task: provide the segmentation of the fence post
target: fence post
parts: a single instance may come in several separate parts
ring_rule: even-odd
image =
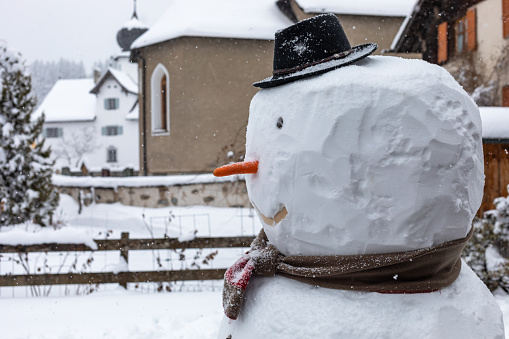
[[[122,232],[120,241],[121,247],[120,252],[121,260],[124,260],[126,264],[126,267],[128,267],[128,256],[129,250],[128,246],[129,234],[128,232]],[[120,286],[125,287],[123,288],[127,289],[127,281],[124,280],[119,282]]]

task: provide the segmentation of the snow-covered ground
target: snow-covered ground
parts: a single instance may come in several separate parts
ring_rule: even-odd
[[[115,285],[102,285],[95,293],[85,294],[83,288],[57,286],[53,287],[49,297],[32,298],[29,288],[1,288],[0,302],[5,304],[0,309],[1,338],[39,338],[43,339],[106,338],[215,338],[222,318],[221,281],[200,283],[187,282],[172,285],[173,292],[154,292],[149,288],[137,289],[132,286],[126,291]],[[118,238],[123,231],[128,231],[132,238],[160,237],[165,234],[174,237],[184,236],[198,230],[197,236],[219,236],[250,235],[258,232],[260,224],[249,209],[218,208],[199,206],[183,208],[172,208],[151,209],[113,205],[99,204],[84,208],[82,213],[78,215],[78,207],[70,197],[63,195],[57,217],[68,225],[53,234],[61,234],[58,239],[63,242],[73,241],[79,242],[109,235],[110,238]],[[31,225],[20,225],[0,231],[0,243],[28,243],[47,238],[49,230],[42,232]],[[149,252],[138,256],[130,254],[129,270],[152,269],[155,253]],[[106,271],[118,264],[118,252],[110,255],[97,256],[88,271]],[[236,249],[229,252],[223,250],[213,262],[212,267],[225,267],[232,263],[243,249]],[[496,299],[504,314],[507,334],[509,325],[509,296],[497,295]],[[10,269],[21,273],[19,266],[3,257],[0,261],[0,273],[4,274]],[[49,270],[55,271],[61,264],[63,257],[49,257]],[[161,252],[161,258],[169,258],[168,254]],[[67,263],[61,271],[66,273]],[[168,222],[171,211],[172,221]],[[165,265],[171,265],[171,259]]]
[[[7,339],[30,338],[50,339],[105,338],[111,339],[122,338],[142,339],[173,338],[205,339],[215,338],[222,318],[221,291],[210,292],[144,293],[128,292],[118,289],[110,292],[100,292],[85,296],[4,299],[5,307],[0,308],[0,324],[2,328],[2,337]],[[504,313],[504,320],[506,328],[506,338],[509,338],[509,297],[496,296],[496,298]]]
[[[221,297],[222,281],[175,283],[171,285],[172,293],[165,292],[157,293],[155,284],[140,286],[129,284],[129,290],[125,291],[115,284],[99,286],[99,290],[87,295],[85,286],[64,286],[40,287],[35,293],[28,287],[0,288],[0,299],[11,306],[1,308],[0,315],[1,338],[212,338],[216,335],[222,314]],[[78,204],[67,195],[61,195],[61,201],[55,219],[66,225],[57,230],[26,224],[0,229],[0,244],[28,244],[48,241],[66,243],[71,242],[93,244],[92,239],[105,238],[119,238],[121,232],[129,232],[130,238],[159,238],[166,235],[184,240],[197,236],[210,237],[249,235],[257,234],[261,226],[252,210],[244,208],[219,208],[203,206],[162,208],[154,209],[124,206],[120,204],[95,204],[85,208],[78,215]],[[95,252],[91,263],[83,268],[91,254],[69,253],[29,254],[28,263],[30,274],[40,271],[64,273],[79,270],[90,272],[115,271],[121,265],[118,252]],[[156,261],[159,257],[165,269],[179,269],[192,267],[197,250],[185,250],[186,258],[183,262],[175,251],[160,250],[156,251],[130,251],[129,256],[129,270],[151,270],[157,267]],[[209,265],[201,264],[203,268],[227,267],[246,250],[245,249],[222,249]],[[0,274],[14,273],[23,275],[27,270],[16,262],[19,258],[15,255],[2,255],[0,259]],[[50,297],[34,298],[32,293],[45,294],[49,292]],[[201,259],[213,250],[203,250]]]
[[[4,307],[0,308],[1,337],[7,339],[21,338],[40,339],[76,339],[80,338],[137,339],[177,338],[204,339],[216,337],[222,315],[221,292],[144,293],[128,292],[118,289],[113,291],[95,293],[84,296],[3,299]]]

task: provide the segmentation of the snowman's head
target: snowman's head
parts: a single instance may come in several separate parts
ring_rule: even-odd
[[[444,69],[422,61],[385,57],[372,57],[359,64],[338,69],[314,78],[260,91],[252,100],[247,131],[246,161],[258,161],[256,173],[246,175],[248,194],[259,215],[270,242],[286,255],[315,255],[381,253],[403,251],[426,247],[464,237],[470,228],[472,219],[480,204],[483,192],[483,165],[480,116],[476,105]]]

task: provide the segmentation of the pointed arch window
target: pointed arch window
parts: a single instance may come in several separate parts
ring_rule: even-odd
[[[165,135],[169,134],[170,101],[169,100],[169,75],[167,70],[162,64],[158,64],[154,70],[151,77],[151,112],[152,134],[161,134]]]
[[[162,77],[160,86],[161,100],[161,126],[166,126],[167,124],[166,118],[167,104],[167,98],[166,94],[167,80],[166,74],[165,73]]]

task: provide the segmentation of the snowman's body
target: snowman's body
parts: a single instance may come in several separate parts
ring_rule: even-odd
[[[452,285],[440,291],[422,294],[386,294],[338,290],[316,287],[279,276],[271,277],[254,277],[250,280],[242,310],[238,320],[223,319],[218,338],[227,338],[230,334],[232,339],[276,338],[280,339],[313,338],[335,339],[340,338],[386,339],[390,338],[405,339],[427,338],[446,339],[459,339],[504,338],[500,311],[490,292],[468,266],[464,265],[461,274]]]
[[[420,61],[386,57],[369,57],[356,64],[334,70],[319,76],[260,91],[252,101],[247,133],[246,159],[259,161],[258,173],[246,176],[249,197],[258,212],[270,243],[285,255],[348,255],[402,252],[425,248],[465,237],[471,227],[471,221],[481,202],[484,182],[480,115],[477,106],[443,68]],[[413,294],[384,294],[319,288],[282,277],[252,278],[247,287],[245,300],[237,320],[224,319],[218,338],[246,339],[261,338],[503,338],[502,315],[491,294],[465,263],[459,277],[452,285],[437,292]]]

